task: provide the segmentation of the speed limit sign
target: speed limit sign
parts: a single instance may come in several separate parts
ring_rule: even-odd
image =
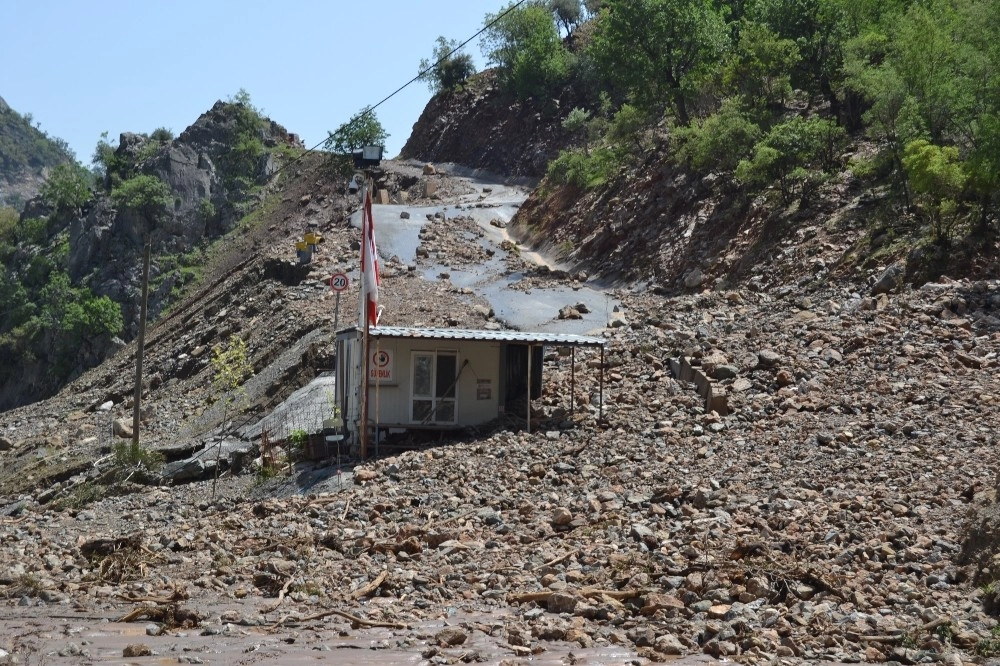
[[[347,275],[342,273],[336,273],[331,276],[330,283],[331,289],[335,292],[340,292],[347,289],[349,282]]]

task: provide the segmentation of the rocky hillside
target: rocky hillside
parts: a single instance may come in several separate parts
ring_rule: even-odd
[[[303,461],[265,475],[261,461],[242,461],[250,473],[224,470],[215,488],[211,456],[176,485],[140,485],[141,472],[114,464],[114,422],[128,415],[134,347],[81,377],[57,398],[1,414],[0,551],[13,567],[0,577],[0,623],[10,631],[0,650],[22,657],[50,653],[54,664],[129,654],[235,661],[250,651],[280,662],[363,645],[385,661],[518,663],[643,663],[723,658],[741,663],[971,663],[1000,653],[986,592],[971,582],[986,559],[962,553],[966,509],[992,483],[982,470],[996,467],[1000,285],[995,281],[934,283],[909,292],[860,297],[849,280],[711,290],[669,297],[644,288],[622,289],[618,325],[602,331],[608,347],[580,355],[575,375],[553,353],[546,358],[546,384],[530,434],[512,416],[493,430],[416,444],[413,450],[342,467]],[[246,339],[255,376],[245,384],[257,419],[329,361],[332,301],[325,279],[331,271],[357,265],[359,233],[345,222],[354,205],[317,160],[306,160],[282,187],[268,216],[232,240],[232,262],[218,264],[203,288],[157,325],[150,334],[143,440],[171,457],[215,449],[225,414],[211,384],[210,348],[235,333]],[[482,250],[466,215],[484,203],[463,179],[423,174],[416,165],[387,164],[386,190],[447,213],[427,221],[416,255],[464,266],[471,250]],[[385,259],[383,291],[395,324],[480,327],[490,311],[442,275],[425,280],[426,266]],[[568,274],[530,269],[516,247],[506,246],[510,276],[534,292],[570,282]],[[295,267],[287,237],[315,228],[325,236],[312,267]],[[727,397],[726,409],[709,411],[696,385],[670,369],[682,359]],[[421,198],[431,179],[439,186],[432,199]],[[67,603],[87,612],[62,619]],[[568,414],[572,391],[579,411]]]
[[[494,73],[488,70],[474,78],[459,92],[436,94],[422,112],[400,154],[401,158],[437,162],[451,162],[505,176],[524,176],[538,179],[544,174],[548,163],[567,143],[569,137],[559,124],[560,118],[551,107],[538,100],[512,100],[499,93]],[[560,102],[556,102],[557,108],[566,108],[573,96],[571,91],[565,91]]]
[[[198,279],[214,243],[260,205],[271,177],[282,160],[289,161],[303,148],[282,127],[259,115],[245,103],[219,102],[179,136],[122,133],[116,145],[103,144],[104,180],[92,189],[88,175],[71,170],[53,174],[49,195],[30,200],[16,227],[7,231],[2,243],[5,263],[0,321],[0,408],[10,408],[49,396],[86,369],[101,362],[137,334],[144,244],[151,247],[149,318],[154,321]],[[254,146],[249,152],[236,146]]]
[[[75,161],[65,142],[50,137],[32,124],[30,115],[23,115],[14,110],[0,96],[0,207],[8,206],[20,211],[26,202],[37,195],[49,169],[57,165]]]
[[[171,293],[191,278],[191,270],[203,261],[201,253],[260,203],[271,175],[277,170],[282,159],[291,159],[301,147],[281,125],[252,113],[254,128],[241,127],[249,110],[237,104],[220,101],[174,139],[164,141],[133,133],[122,133],[114,154],[116,164],[127,164],[134,174],[152,176],[166,187],[168,201],[156,202],[152,209],[123,205],[113,196],[98,196],[87,213],[72,220],[69,226],[70,253],[68,267],[71,279],[83,281],[99,295],[106,295],[123,305],[127,341],[136,333],[138,315],[135,304],[139,286],[137,270],[144,243],[149,241],[154,259],[150,278],[156,288],[152,291],[149,307],[153,320],[172,302]],[[252,130],[263,149],[245,159],[235,154],[240,133]]]
[[[943,277],[986,279],[1000,273],[1000,245],[996,236],[957,241],[945,247],[927,246],[912,216],[898,209],[892,215],[908,233],[901,234],[884,216],[893,205],[884,185],[857,176],[846,166],[851,156],[874,151],[862,134],[855,135],[843,151],[843,168],[807,200],[787,204],[770,195],[751,196],[724,174],[702,174],[678,164],[670,134],[661,128],[637,163],[621,171],[605,185],[590,189],[546,183],[533,193],[512,225],[511,232],[525,243],[545,249],[573,271],[584,270],[610,284],[643,284],[660,292],[676,294],[696,289],[750,284],[755,288],[775,288],[799,281],[824,280],[834,276],[855,282],[859,288],[873,285],[888,266],[898,265],[910,287]],[[498,174],[544,177],[546,165],[575,140],[559,123],[574,99],[570,96],[554,107],[533,108],[531,102],[512,101],[500,92],[488,71],[462,91],[437,94],[426,107],[402,153],[407,158],[464,164]]]
[[[499,255],[507,299],[597,287],[618,304],[598,334],[606,347],[577,353],[574,370],[553,349],[545,357],[545,391],[532,405],[532,428],[511,413],[481,431],[386,440],[379,460],[303,460],[291,434],[296,416],[281,416],[281,401],[330,366],[335,301],[325,281],[334,271],[356,271],[361,238],[348,219],[358,205],[319,155],[306,155],[258,196],[257,212],[235,227],[214,202],[216,182],[199,166],[235,157],[201,140],[191,177],[177,178],[157,156],[174,146],[178,161],[195,161],[186,147],[123,136],[109,180],[150,174],[192,194],[150,219],[137,209],[104,227],[132,244],[148,232],[162,247],[185,251],[180,228],[224,230],[196,288],[154,324],[147,337],[140,451],[129,449],[135,344],[130,344],[49,399],[0,413],[0,557],[13,565],[0,575],[0,659],[55,663],[150,657],[183,661],[308,660],[327,650],[395,663],[681,663],[808,664],[817,663],[980,664],[1000,657],[996,488],[1000,418],[1000,288],[995,237],[935,244],[878,182],[848,167],[871,148],[860,135],[849,135],[820,178],[750,190],[724,170],[707,174],[675,157],[676,128],[656,124],[635,134],[636,159],[583,184],[544,179],[512,221],[486,222],[522,240],[489,244],[474,217],[490,214],[490,194],[512,176],[539,176],[563,146],[562,111],[502,100],[486,75],[463,91],[435,96],[403,152],[418,161],[387,162],[379,183],[389,200],[427,208],[404,219],[420,225],[413,258],[382,256],[384,305],[394,325],[503,328],[490,304],[451,277]],[[245,400],[235,416],[211,359],[243,343],[251,373],[241,386]],[[488,186],[427,164],[432,159],[499,173]],[[310,265],[295,263],[293,242],[308,230],[324,236]],[[788,115],[824,124],[830,107],[798,105]],[[212,202],[218,217],[202,228],[194,201]],[[249,424],[273,424],[274,449]],[[530,262],[529,244],[557,267]],[[354,322],[349,304],[338,323]]]

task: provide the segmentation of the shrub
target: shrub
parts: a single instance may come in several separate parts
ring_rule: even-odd
[[[561,86],[567,78],[574,58],[562,43],[552,15],[547,8],[537,3],[529,3],[512,10],[510,5],[497,15],[486,15],[487,26],[481,39],[482,48],[489,62],[498,67],[500,80],[505,89],[519,99],[538,97],[549,98],[553,89]]]
[[[120,305],[106,296],[101,296],[81,299],[67,304],[62,324],[62,329],[77,336],[85,336],[107,334],[114,336],[122,332],[124,328],[124,322]]]
[[[171,193],[167,185],[155,176],[143,174],[125,181],[112,190],[111,196],[114,202],[118,205],[138,213],[148,220],[152,220],[163,213],[165,208],[169,206],[171,201]]]
[[[547,178],[558,184],[575,186],[581,189],[592,189],[605,184],[619,168],[621,163],[617,153],[608,147],[602,147],[588,152],[581,150],[565,150],[560,152],[559,156],[549,163],[547,170]]]
[[[471,76],[476,72],[475,65],[470,54],[454,52],[460,43],[456,40],[450,41],[442,36],[438,36],[431,60],[422,59],[419,65],[420,73],[418,78],[427,83],[432,92],[449,91],[458,89]]]
[[[914,194],[918,196],[918,203],[933,224],[936,241],[940,243],[947,241],[952,227],[957,220],[960,212],[959,200],[968,178],[959,157],[958,149],[951,146],[937,146],[921,138],[906,145],[902,162]]]
[[[58,212],[76,213],[91,197],[89,178],[85,170],[74,164],[61,164],[54,167],[42,187],[40,193],[44,200]]]
[[[11,243],[16,241],[17,229],[19,221],[19,216],[16,209],[0,207],[0,243]]]
[[[738,181],[750,186],[763,187],[778,182],[783,200],[789,202],[795,193],[804,198],[812,191],[813,187],[825,177],[827,171],[835,166],[837,153],[845,137],[845,132],[831,120],[796,116],[771,128],[767,135],[754,146],[753,155],[738,162],[735,173]]]
[[[18,241],[35,245],[44,245],[48,239],[48,220],[45,218],[30,218],[21,222],[17,235]]]
[[[621,152],[639,154],[647,151],[650,147],[644,139],[648,134],[651,118],[648,113],[640,108],[630,104],[623,104],[614,114],[607,129],[607,140]]]
[[[699,172],[709,172],[718,170],[733,171],[741,161],[750,157],[754,148],[762,133],[760,127],[741,110],[738,103],[726,101],[718,113],[703,120],[696,120],[686,127],[680,127],[675,130],[675,135],[678,142],[677,155],[678,160],[686,163]]]
[[[168,142],[174,139],[174,134],[169,128],[161,127],[154,130],[150,135],[151,140],[159,142]]]
[[[296,429],[291,432],[287,438],[288,446],[288,455],[290,460],[294,460],[301,459],[304,455],[305,450],[309,437],[308,433],[302,429]]]
[[[209,198],[202,198],[199,202],[198,206],[199,216],[203,222],[208,223],[215,219],[218,213],[216,207]]]
[[[113,463],[119,477],[126,478],[136,471],[151,473],[155,472],[161,468],[165,459],[162,453],[126,442],[118,442],[113,447]]]

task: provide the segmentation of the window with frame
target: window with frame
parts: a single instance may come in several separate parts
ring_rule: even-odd
[[[411,421],[425,424],[443,423],[448,424],[457,422],[457,351],[417,351],[412,353]]]

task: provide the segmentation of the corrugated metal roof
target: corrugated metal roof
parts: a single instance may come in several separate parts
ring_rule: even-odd
[[[576,346],[603,346],[606,341],[602,338],[581,335],[539,332],[528,332],[504,330],[480,330],[397,327],[380,326],[369,330],[371,337],[390,338],[413,338],[443,340],[476,340]]]

